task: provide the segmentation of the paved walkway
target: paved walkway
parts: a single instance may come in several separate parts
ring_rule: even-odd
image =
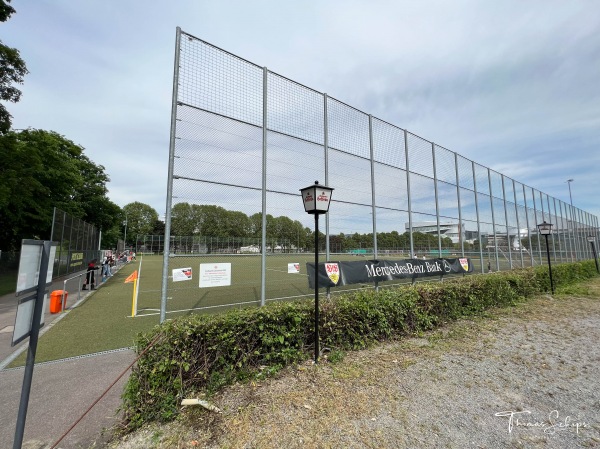
[[[36,449],[48,447],[56,442],[129,365],[135,358],[133,351],[126,350],[35,365],[23,443],[23,448]],[[0,297],[0,411],[0,448],[12,448],[23,380],[24,369],[3,369],[17,355],[28,349],[29,339],[11,348],[14,322],[18,299],[14,294]],[[108,436],[101,431],[116,423],[116,411],[120,403],[120,396],[125,382],[128,377],[127,373],[57,447],[64,449],[86,448],[106,440]],[[77,300],[78,278],[67,281],[66,291],[76,292],[67,299],[67,308],[74,306]],[[45,325],[40,332],[43,333],[59,320],[62,314],[51,315],[47,309],[45,315]],[[50,291],[63,289],[63,279],[53,283]],[[83,291],[80,299],[85,300],[96,291]]]

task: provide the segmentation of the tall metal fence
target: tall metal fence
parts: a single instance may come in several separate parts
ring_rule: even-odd
[[[247,268],[253,276],[245,276],[245,290],[236,291],[236,295],[251,292],[249,301],[263,304],[267,300],[291,296],[277,287],[287,282],[274,275],[272,270],[284,270],[284,260],[274,269],[267,262],[266,215],[289,217],[312,229],[312,217],[304,213],[299,190],[317,180],[335,189],[325,225],[326,243],[324,250],[328,259],[332,257],[334,236],[369,235],[372,241],[360,252],[375,259],[390,254],[406,257],[454,254],[471,258],[478,272],[508,269],[546,263],[546,246],[537,231],[537,224],[546,221],[554,225],[549,247],[552,261],[560,263],[593,257],[585,237],[592,234],[598,237],[598,219],[593,215],[464,157],[457,153],[315,90],[212,45],[177,28],[166,225],[166,235],[170,236],[172,207],[179,203],[214,205],[249,215],[260,213],[262,218],[260,261]],[[169,258],[170,248],[168,239],[164,247],[162,306],[177,287],[170,277],[172,268],[198,262]],[[408,234],[406,245],[390,248],[380,243],[385,233]],[[434,244],[424,248],[415,238],[418,232],[435,236]],[[307,287],[296,287],[298,296],[310,293]]]
[[[51,233],[51,240],[58,243],[54,264],[53,277],[58,277],[85,269],[88,263],[93,259],[99,259],[99,234],[96,228],[92,225],[80,219],[74,217],[62,210],[55,208]]]

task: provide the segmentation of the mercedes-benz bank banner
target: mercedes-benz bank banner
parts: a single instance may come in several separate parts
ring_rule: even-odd
[[[319,277],[319,287],[331,287],[361,283],[372,283],[400,279],[409,279],[433,276],[441,276],[460,273],[470,273],[474,270],[471,261],[467,258],[439,258],[426,260],[414,259],[392,260],[377,260],[343,261],[319,263],[318,273]],[[309,288],[314,289],[315,285],[314,263],[306,263],[309,283]]]

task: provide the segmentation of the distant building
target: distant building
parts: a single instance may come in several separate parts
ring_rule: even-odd
[[[463,235],[463,239],[465,239],[465,234],[464,225],[461,230],[461,227],[460,223],[456,222],[440,221],[439,226],[439,233],[442,238],[450,238],[453,243],[460,243],[460,236],[462,230]],[[420,232],[425,234],[438,235],[438,229],[437,222],[425,221],[427,222],[412,222],[412,232]],[[410,224],[406,223],[405,228],[408,232]]]

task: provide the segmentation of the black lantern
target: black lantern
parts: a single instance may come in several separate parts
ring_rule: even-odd
[[[544,235],[546,243],[547,254],[547,258],[549,267],[549,274],[551,289],[552,294],[554,294],[554,289],[551,264],[549,248],[548,241],[548,235],[551,234],[553,223],[548,223],[544,221],[543,223],[537,225],[540,235]]]
[[[306,212],[314,215],[315,219],[315,305],[314,344],[314,362],[317,364],[320,350],[319,347],[319,280],[318,271],[319,249],[319,237],[318,218],[320,214],[324,214],[328,212],[333,188],[320,185],[316,180],[315,184],[302,189],[300,189],[304,206]]]
[[[315,214],[315,215],[327,213],[329,208],[332,191],[335,189],[320,185],[316,180],[315,184],[300,190],[302,195],[305,211],[310,214]]]

